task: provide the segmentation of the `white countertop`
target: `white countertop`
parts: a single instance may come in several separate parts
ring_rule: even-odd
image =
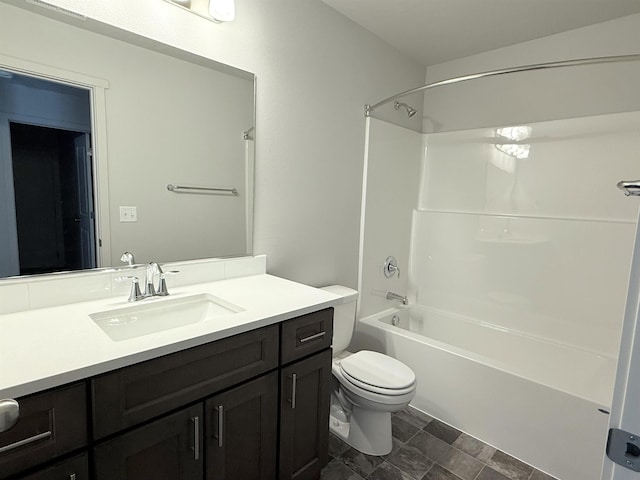
[[[342,299],[331,293],[269,275],[265,274],[174,288],[169,297],[157,297],[142,301],[156,304],[183,296],[204,293],[210,294],[241,307],[245,310],[123,341],[114,341],[88,316],[92,313],[134,305],[119,297],[14,313],[0,316],[0,398],[16,398],[133,364],[289,319],[338,304]]]

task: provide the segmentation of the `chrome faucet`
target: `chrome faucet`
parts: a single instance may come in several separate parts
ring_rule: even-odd
[[[155,279],[156,273],[159,277],[164,273],[162,269],[158,263],[154,262],[150,262],[147,266],[146,273],[146,278],[144,294],[145,297],[151,297],[157,295],[155,287]],[[162,283],[160,279],[159,284]],[[166,292],[166,285],[165,290]]]
[[[408,303],[407,297],[405,296],[400,295],[393,292],[387,291],[386,294],[386,299],[389,300],[396,300],[401,301],[403,305],[407,305]]]
[[[139,287],[139,279],[135,276],[125,276],[114,279],[119,282],[131,280],[131,290],[128,299],[129,302],[134,302],[155,296],[165,296],[169,295],[166,283],[166,274],[176,274],[180,271],[175,270],[164,272],[159,264],[155,262],[152,262],[147,265],[146,274],[145,288],[142,294]],[[156,274],[158,277],[158,287],[156,291],[155,285]]]
[[[134,257],[132,253],[127,251],[123,253],[120,259],[123,263],[127,263],[129,265],[127,266],[132,266],[134,262]]]

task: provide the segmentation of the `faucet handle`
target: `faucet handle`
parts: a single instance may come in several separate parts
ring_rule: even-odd
[[[134,302],[145,298],[141,292],[139,286],[139,278],[136,276],[123,276],[115,279],[116,282],[123,282],[131,279],[131,288],[130,293],[128,299],[129,302]]]
[[[127,251],[123,253],[120,259],[123,262],[128,264],[128,266],[132,266],[134,262],[134,257],[132,253]]]
[[[397,261],[394,256],[390,256],[386,258],[383,268],[383,272],[386,278],[390,278],[397,274],[397,277],[400,278],[400,270],[398,266]]]
[[[165,296],[169,295],[166,284],[166,276],[167,274],[172,275],[178,274],[180,272],[177,270],[174,270],[170,271],[164,272],[160,274],[160,278],[158,290],[156,293],[157,296]]]

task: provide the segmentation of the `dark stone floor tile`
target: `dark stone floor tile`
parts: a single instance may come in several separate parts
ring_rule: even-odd
[[[453,444],[462,433],[460,431],[435,419],[425,426],[423,430],[427,432],[449,444]]]
[[[429,470],[421,480],[462,480],[458,476],[452,473],[440,466],[440,465],[436,464]]]
[[[396,438],[402,442],[406,442],[422,429],[404,420],[398,416],[392,416],[391,420],[392,424],[392,436]]]
[[[384,461],[383,457],[367,455],[360,452],[352,448],[350,448],[340,456],[340,460],[348,467],[363,477],[367,477]]]
[[[556,480],[556,478],[542,472],[534,469],[532,474],[530,478],[530,480]]]
[[[417,448],[420,452],[437,463],[442,458],[451,447],[446,443],[430,434],[423,431],[413,437],[406,445]]]
[[[413,478],[393,465],[388,462],[383,462],[366,480],[414,480]]]
[[[392,449],[390,453],[386,455],[383,455],[383,458],[387,459],[388,457],[396,451],[402,446],[406,444],[402,442],[401,441],[394,437],[392,437]]]
[[[321,473],[321,480],[363,480],[363,477],[359,475],[350,469],[341,461],[337,459],[334,459],[325,466]]]
[[[510,480],[528,480],[533,470],[533,468],[526,464],[514,458],[503,452],[498,450],[492,456],[487,462],[488,466],[502,474]]]
[[[330,456],[335,457],[340,457],[344,452],[351,447],[341,439],[333,434],[329,434],[329,452]]]
[[[495,453],[496,449],[466,434],[462,433],[453,443],[453,446],[462,451],[485,463]]]
[[[434,419],[427,414],[416,409],[411,407],[407,407],[394,415],[411,424],[421,429],[425,427],[429,423]]]
[[[471,456],[455,448],[450,448],[448,451],[438,463],[443,467],[458,476],[464,480],[474,480],[475,478],[482,469],[484,465],[483,463]]]
[[[477,480],[510,480],[500,473],[494,470],[487,466],[485,466],[480,473],[476,479]]]
[[[427,471],[431,468],[434,463],[434,461],[428,458],[418,449],[407,445],[402,445],[398,450],[388,457],[387,461],[395,466],[415,480],[420,480]]]

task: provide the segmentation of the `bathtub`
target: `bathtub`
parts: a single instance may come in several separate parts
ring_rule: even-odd
[[[465,318],[420,306],[410,306],[392,309],[360,319],[357,326],[356,349],[370,349],[389,354],[410,366],[416,374],[418,385],[413,406],[454,427],[562,480],[600,480],[608,425],[608,414],[612,396],[616,362],[613,358]]]

